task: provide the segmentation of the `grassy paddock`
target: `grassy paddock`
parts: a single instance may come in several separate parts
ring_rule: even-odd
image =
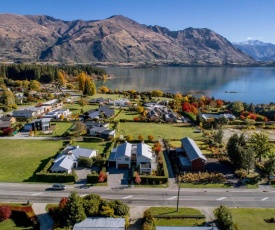
[[[15,182],[34,181],[33,177],[34,173],[41,170],[46,164],[51,157],[54,157],[57,152],[62,146],[63,142],[61,141],[52,141],[44,140],[40,141],[34,140],[6,140],[2,139],[0,142],[1,149],[0,154],[0,182]]]
[[[177,213],[176,208],[168,207],[152,207],[148,209],[151,213],[153,215],[167,215],[171,216],[176,215],[202,215],[202,214],[199,210],[190,208],[179,208],[179,210]],[[199,226],[204,224],[205,220],[206,219],[200,219],[186,218],[184,219],[156,219],[156,225],[159,226]]]
[[[160,135],[161,136],[166,139],[179,139],[187,136],[193,139],[200,138],[202,135],[202,133],[193,133],[194,129],[190,127],[185,127],[173,124],[166,124],[152,123],[134,122],[130,122],[122,123],[121,121],[119,131],[119,135],[127,135],[131,134],[135,140],[141,134],[146,140],[148,135],[154,135],[156,141]]]
[[[240,230],[248,230],[246,229],[253,230],[257,230],[262,229],[267,230],[271,230],[275,229],[275,224],[265,222],[264,219],[268,219],[272,217],[274,217],[275,219],[275,209],[263,208],[232,208],[231,210],[233,217],[234,222],[237,223],[238,226]]]
[[[112,142],[110,141],[106,142],[76,142],[72,145],[74,146],[78,146],[77,145],[83,148],[88,148],[92,149],[99,150],[99,152],[100,154],[104,152],[105,149],[110,146]]]

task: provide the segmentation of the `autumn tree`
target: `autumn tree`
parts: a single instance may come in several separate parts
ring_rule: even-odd
[[[154,140],[154,136],[152,135],[148,135],[148,141],[152,142]]]
[[[12,213],[10,207],[6,205],[2,205],[4,206],[0,206],[0,222],[7,220],[11,215]]]
[[[16,108],[17,106],[15,102],[15,97],[13,93],[11,92],[13,91],[11,91],[5,87],[4,88],[3,86],[4,90],[2,94],[2,99],[0,99],[2,103],[10,109],[12,108]]]
[[[103,183],[105,181],[106,177],[106,176],[105,172],[101,171],[99,174],[98,178],[98,182],[101,183]]]
[[[82,134],[86,133],[86,127],[84,123],[80,121],[76,121],[74,124],[74,125],[72,129],[74,133],[74,136],[77,137],[81,135]]]
[[[130,134],[126,136],[126,139],[128,142],[133,140],[133,138],[131,134]]]
[[[135,178],[135,183],[139,185],[141,183],[141,179],[139,174],[137,174]]]
[[[144,137],[141,135],[139,135],[138,138],[141,142],[144,141]]]
[[[273,146],[269,141],[269,137],[266,133],[262,132],[254,132],[251,136],[249,140],[251,143],[252,148],[255,150],[256,158],[257,159],[261,162],[262,157],[266,157],[271,151]]]
[[[91,216],[98,215],[100,206],[102,200],[100,196],[96,194],[91,194],[83,197],[83,204],[85,212],[87,216]]]
[[[109,88],[106,86],[102,86],[98,88],[98,91],[101,93],[105,93],[109,92]]]
[[[40,90],[40,86],[41,86],[40,82],[36,80],[31,80],[29,85],[29,89],[32,90],[39,91]]]
[[[138,113],[143,113],[144,109],[142,106],[138,106],[137,105],[136,110]]]
[[[222,108],[223,104],[223,101],[221,99],[217,99],[216,102],[216,107],[218,108]]]
[[[163,95],[163,91],[159,90],[153,90],[151,93],[152,97],[162,97]]]
[[[61,86],[64,86],[66,84],[65,73],[64,71],[58,70],[56,75],[56,79],[57,83]]]
[[[83,91],[83,95],[90,96],[94,96],[92,95],[96,94],[96,87],[94,81],[92,81],[88,76],[85,80],[84,90]]]
[[[78,86],[79,90],[83,92],[84,90],[85,85],[85,81],[87,77],[85,73],[83,72],[82,72],[77,76],[78,82]]]

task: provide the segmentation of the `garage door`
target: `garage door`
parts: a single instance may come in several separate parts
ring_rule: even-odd
[[[129,165],[127,164],[118,164],[118,169],[128,169],[129,167]]]

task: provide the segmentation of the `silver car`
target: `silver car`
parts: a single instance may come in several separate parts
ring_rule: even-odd
[[[66,186],[61,184],[53,184],[52,189],[55,190],[65,190],[66,188]]]

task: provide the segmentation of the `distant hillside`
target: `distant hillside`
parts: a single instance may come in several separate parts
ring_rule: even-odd
[[[178,31],[170,31],[169,29],[157,26],[148,26],[140,24],[128,18],[121,16],[113,16],[105,20],[91,21],[76,20],[74,21],[64,21],[47,16],[28,16],[4,14],[0,14],[0,39],[1,45],[0,56],[2,60],[13,61],[24,61],[77,62],[85,63],[92,62],[150,62],[154,61],[159,62],[170,62],[174,63],[212,65],[237,64],[245,65],[254,63],[253,59],[236,48],[226,39],[220,35],[208,29],[199,29],[189,28]]]
[[[261,61],[275,61],[275,45],[270,43],[266,43],[256,40],[248,40],[248,41],[236,43],[233,43],[234,46],[242,51],[248,55],[252,57],[256,60]]]

